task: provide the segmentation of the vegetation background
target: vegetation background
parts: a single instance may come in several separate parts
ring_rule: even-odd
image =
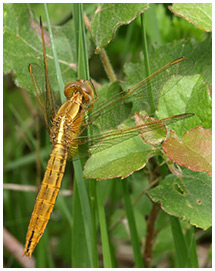
[[[185,212],[182,216],[174,214],[185,221],[173,221],[175,217],[169,218],[172,211],[157,209],[155,202],[160,200],[151,193],[151,198],[143,192],[150,187],[146,173],[149,168],[136,172],[126,179],[128,185],[123,187],[120,179],[106,180],[100,182],[106,219],[104,227],[107,227],[108,237],[110,244],[105,250],[104,238],[100,221],[96,213],[97,249],[92,249],[92,256],[89,252],[90,245],[84,225],[84,218],[77,215],[79,209],[71,196],[73,189],[71,163],[68,163],[62,186],[63,193],[59,195],[48,226],[34,253],[37,267],[94,267],[98,266],[113,267],[143,267],[143,260],[138,256],[143,255],[145,265],[153,267],[211,267],[211,180],[206,173],[199,173],[190,177],[202,180],[202,188],[198,182],[196,194],[202,192],[202,198],[205,203],[204,216],[198,217],[198,209],[194,215],[194,222],[189,223],[189,214]],[[40,63],[42,50],[38,25],[39,17],[45,18],[43,4],[4,4],[4,148],[3,152],[4,164],[4,224],[5,230],[4,237],[8,237],[8,231],[15,239],[4,239],[4,263],[6,267],[20,267],[27,266],[26,258],[20,258],[22,252],[20,246],[17,254],[10,250],[20,243],[24,245],[25,236],[31,213],[35,202],[36,192],[43,175],[51,148],[49,136],[43,123],[42,116],[38,114],[38,107],[28,69],[28,64],[34,62]],[[96,15],[99,4],[83,4],[83,9],[91,24],[92,35],[87,31],[87,36],[91,78],[95,81],[98,88],[114,79],[107,77],[101,57],[101,53],[95,53],[95,47],[104,47],[116,76],[127,87],[137,82],[145,77],[143,65],[143,49],[141,21],[139,13],[144,10],[144,16],[151,71],[183,55],[191,57],[195,62],[191,74],[202,74],[204,84],[199,86],[202,102],[196,101],[195,108],[207,108],[201,121],[192,126],[202,125],[206,129],[211,129],[211,102],[209,94],[211,83],[211,26],[210,16],[201,20],[206,24],[198,26],[177,15],[180,11],[172,12],[168,4],[150,4],[150,8],[145,4],[136,4],[137,10],[130,4],[122,4],[117,15],[117,3],[114,7],[116,14],[112,17],[107,13],[103,23]],[[72,4],[47,4],[55,40],[55,44],[63,76],[64,83],[77,79],[77,63]],[[144,248],[147,232],[147,218],[153,215],[153,210],[157,213],[154,223],[153,249],[149,254],[152,258],[147,262]],[[133,232],[125,215],[126,193],[131,194],[126,198],[137,202],[132,209],[135,220]],[[198,8],[198,4],[192,4],[184,9],[193,14],[192,22],[202,17],[200,10],[204,8],[210,11],[211,5]],[[52,56],[49,63],[52,86],[58,86]],[[47,55],[52,55],[51,47],[47,47]],[[174,205],[174,198],[166,202],[170,205]],[[135,234],[138,245],[132,242]],[[183,236],[184,243],[176,242]],[[173,225],[178,226],[176,231],[172,230]],[[188,248],[189,258],[185,255]],[[90,186],[88,180],[85,185]],[[89,198],[85,202],[89,205]],[[193,246],[189,247],[190,242]]]

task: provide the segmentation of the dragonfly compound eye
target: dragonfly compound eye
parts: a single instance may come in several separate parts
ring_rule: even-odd
[[[83,83],[81,87],[83,98],[84,96],[84,102],[86,103],[90,103],[93,99],[94,94],[92,89],[89,83],[89,81],[86,85],[86,83]]]
[[[73,94],[77,92],[77,89],[80,87],[78,86],[76,81],[71,81],[73,82],[69,82],[65,87],[64,90],[64,94],[68,100],[69,99],[73,96]]]
[[[89,82],[85,80],[81,79],[77,81],[73,81],[67,84],[65,87],[64,93],[68,100],[69,99],[73,96],[74,93],[78,93],[78,92],[82,95],[84,99],[84,103],[90,103],[93,99],[94,94]]]

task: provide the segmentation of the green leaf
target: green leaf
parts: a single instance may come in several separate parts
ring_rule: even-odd
[[[190,169],[194,171],[207,172],[211,177],[212,173],[212,130],[206,129],[201,128],[203,127],[198,127],[186,132],[183,136],[181,141],[177,140],[179,139],[173,135],[172,135],[164,142],[162,146],[164,151],[171,161],[175,162]]]
[[[28,70],[28,65],[31,63],[36,63],[43,68],[43,57],[41,37],[38,17],[37,22],[35,22],[27,4],[4,4],[4,53],[3,51],[4,59],[4,73],[13,73],[14,79],[17,86],[24,88],[31,93],[34,93],[33,85]],[[71,35],[72,23],[70,22],[62,27],[53,27],[54,40],[63,77],[64,83],[68,83],[72,79],[76,78],[74,69],[76,67],[74,63],[71,64],[71,59],[73,62],[74,48],[73,40],[70,40]],[[46,51],[48,59],[48,65],[51,84],[54,92],[58,92],[58,87],[56,74],[48,32],[46,30],[45,33]]]
[[[149,56],[149,60],[151,73],[155,72],[157,70],[161,67],[179,57],[183,56],[192,59],[194,63],[191,65],[186,65],[182,62],[179,64],[185,67],[175,73],[178,75],[195,74],[199,73],[203,74],[204,81],[208,82],[210,86],[212,79],[212,63],[211,59],[212,45],[212,41],[210,36],[204,42],[198,42],[194,40],[182,41],[177,41],[170,43],[166,43],[165,46],[156,46]],[[124,89],[125,89],[138,82],[146,77],[145,66],[143,58],[141,54],[138,63],[132,63],[130,62],[125,65],[124,70],[126,77],[126,83],[123,84]]]
[[[152,149],[144,143],[140,144],[138,134],[132,138],[126,138],[126,140],[122,137],[116,138],[115,131],[113,131],[113,138],[109,137],[97,145],[92,150],[93,156],[88,161],[85,167],[84,173],[84,177],[89,178],[103,179],[119,177],[124,178],[131,174],[132,172],[143,168],[151,155],[153,155]],[[188,77],[176,76],[167,81],[165,85],[161,84],[165,79],[168,79],[169,68],[167,71],[167,77],[162,77],[158,78],[158,83],[156,77],[152,84],[155,87],[163,86],[160,92],[161,97],[158,100],[158,114],[159,118],[163,118],[160,113],[167,111],[164,117],[173,116],[184,112],[200,114],[192,108],[188,111],[186,107],[189,102],[192,104],[191,97],[192,99],[192,91],[196,83],[198,88],[193,96],[196,100],[196,97],[203,96],[202,91],[207,92],[207,88],[202,87],[202,84],[198,85],[199,80],[199,76]],[[197,115],[187,120],[185,120],[171,126],[180,135],[187,130],[197,125],[195,118],[198,120]],[[190,67],[190,63],[188,60],[188,65],[182,66],[182,72],[186,73],[188,68]],[[209,115],[211,113],[210,106],[207,110]],[[106,146],[105,145],[110,147],[105,149],[101,146]],[[199,106],[196,106],[196,110],[199,110]],[[135,100],[139,103],[139,98]],[[145,95],[144,90],[143,88],[143,95]],[[210,104],[210,99],[207,100]],[[175,73],[178,70],[177,67]]]
[[[174,85],[174,87],[167,94],[166,92],[165,87],[161,90],[165,93],[162,97],[162,91],[159,101],[158,108],[158,112],[155,114],[160,118],[164,118],[171,115],[175,115],[184,112],[195,113],[194,117],[191,118],[179,123],[177,123],[171,126],[174,130],[176,130],[178,135],[181,136],[185,131],[195,127],[201,125],[205,128],[211,128],[212,112],[212,102],[208,92],[207,85],[202,81],[202,77],[199,75],[194,75],[196,76],[185,77],[178,82],[176,86],[174,83],[175,77],[167,83]]]
[[[52,23],[52,24],[57,25],[61,25],[64,21],[65,23],[65,18],[67,18],[70,16],[71,12],[71,3],[64,3],[62,6],[62,3],[49,3],[48,6],[49,16]],[[30,3],[29,6],[30,8],[33,12],[38,18],[41,16],[43,17],[41,18],[45,18],[45,13],[44,9],[43,4],[34,3]]]
[[[104,149],[104,150],[94,154],[90,157],[85,165],[84,172],[84,178],[91,178],[101,180],[105,179],[109,179],[118,177],[125,178],[131,174],[135,171],[139,170],[145,166],[148,160],[153,153],[152,146],[143,143],[139,135],[138,135],[130,139],[126,140],[121,143],[112,146],[112,147]],[[105,145],[105,141],[101,143]]]
[[[151,86],[154,103],[157,109],[158,101],[159,97],[169,92],[174,85],[168,85],[165,91],[161,92],[162,88],[167,81],[172,77],[177,75],[181,75],[181,77],[177,77],[178,81],[190,71],[193,65],[193,61],[190,59],[185,59],[177,64],[170,66],[162,71],[158,71],[166,66],[170,64],[174,59],[169,58],[169,56],[163,55],[162,52],[158,52],[163,48],[161,47],[156,51],[157,55],[153,54],[150,55],[150,61],[152,69],[151,70],[151,74],[154,74],[154,77],[150,81],[150,85],[147,83],[144,84],[137,90],[138,96],[135,92],[133,102],[133,112],[137,112],[141,110],[149,110],[150,98],[150,94],[148,90]],[[144,75],[145,68],[144,59],[141,58],[139,62],[135,64],[130,63],[126,66],[127,83],[123,86],[127,88],[129,87],[132,88],[132,85],[136,84],[145,78],[145,73]],[[156,59],[158,59],[156,65],[155,63]],[[175,80],[175,84],[178,82]]]
[[[116,31],[118,27],[124,24],[128,24],[132,21],[141,13],[148,8],[148,4],[134,4],[128,3],[130,4],[116,3],[101,4],[98,8],[93,19],[91,26],[92,34],[95,39],[96,44],[99,49],[105,47],[114,37]]]
[[[178,16],[183,17],[188,21],[194,24],[199,28],[207,32],[212,31],[212,3],[185,3],[181,4],[179,3],[175,3],[177,4],[173,4],[171,8],[170,6],[169,8],[174,14]]]
[[[154,21],[157,20],[157,28],[159,28],[160,38],[157,40],[161,42],[160,43],[164,44],[171,41],[175,40],[179,40],[183,39],[186,40],[192,37],[199,41],[203,41],[205,38],[205,33],[194,25],[190,23],[186,20],[179,17],[166,15],[168,14],[166,7],[162,4],[155,4],[155,11],[157,12],[151,14],[151,20],[148,21],[148,16],[147,19],[147,33],[150,38],[151,38],[152,42],[156,39],[152,38],[156,35],[151,31],[153,23],[150,21]],[[150,10],[149,8],[145,14],[150,13]],[[152,3],[151,5],[150,3],[150,8],[151,8]],[[156,20],[155,18],[156,15]]]
[[[176,216],[188,222],[197,227],[199,227],[205,230],[211,226],[212,222],[212,208],[211,204],[212,200],[212,187],[211,178],[205,173],[194,172],[187,169],[183,169],[181,178],[174,175],[170,175],[165,178],[160,184],[160,185],[150,190],[148,194],[154,202],[160,202],[161,207],[164,211],[171,215]]]

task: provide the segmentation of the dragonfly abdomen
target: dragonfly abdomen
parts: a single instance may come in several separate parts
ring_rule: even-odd
[[[30,257],[43,234],[46,226],[48,222],[56,200],[61,184],[65,169],[68,152],[74,156],[77,150],[77,137],[80,131],[80,128],[83,122],[84,114],[82,104],[83,96],[78,92],[73,95],[70,100],[64,103],[60,108],[53,121],[53,126],[50,133],[51,140],[53,144],[53,148],[51,152],[50,157],[37,199],[34,208],[29,225],[27,234],[25,247],[23,255],[25,254]]]
[[[25,248],[23,255],[25,254],[30,257],[36,246],[42,236],[46,226],[50,218],[51,213],[55,204],[58,193],[61,186],[62,179],[64,174],[67,156],[67,148],[61,144],[55,144],[51,152],[49,161],[48,162],[45,174],[37,198],[31,218],[29,225],[28,230],[26,237],[26,241]]]

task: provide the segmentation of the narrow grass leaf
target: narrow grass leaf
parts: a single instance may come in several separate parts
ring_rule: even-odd
[[[65,99],[64,94],[64,84],[60,67],[58,58],[57,53],[54,42],[51,26],[50,22],[49,17],[48,11],[46,3],[44,3],[44,8],[46,16],[46,17],[48,28],[50,39],[53,55],[55,66],[56,71],[57,79],[58,82],[60,95],[59,96],[62,103]]]
[[[128,189],[129,182],[128,184],[128,179],[124,180],[121,180],[122,187],[123,191],[125,206],[126,210],[126,214],[128,221],[131,239],[135,264],[135,268],[139,268],[144,267],[144,265],[140,249],[140,240],[139,240],[137,231],[135,219],[134,215],[133,208],[130,197],[129,192],[129,187]]]
[[[114,267],[112,265],[110,249],[109,240],[107,230],[106,218],[104,209],[104,205],[101,194],[101,187],[100,182],[97,182],[96,185],[97,204],[98,209],[98,213],[100,229],[102,242],[103,260],[104,264],[104,268],[110,268]]]
[[[176,257],[177,268],[183,268],[188,267],[186,268],[192,267],[188,261],[188,251],[184,236],[182,230],[179,219],[175,217],[171,216],[170,215],[170,220],[173,238],[175,247]]]
[[[73,201],[73,226],[72,253],[73,267],[93,267],[93,255],[92,242],[93,244],[92,235],[92,220],[90,207],[89,198],[87,194],[86,182],[82,178],[82,166],[80,160],[78,160],[73,162],[75,173],[75,183]],[[79,56],[83,52],[79,50],[87,45],[81,45],[78,43],[86,43],[85,34],[82,34],[85,30],[83,26],[83,15],[82,4],[73,4],[73,9],[74,21],[76,22],[76,26],[75,36],[77,48],[76,49],[78,53],[78,78],[88,79],[86,77],[89,70],[86,66],[88,65],[88,60],[86,52],[84,55],[85,59]],[[82,252],[80,255],[80,251]]]

